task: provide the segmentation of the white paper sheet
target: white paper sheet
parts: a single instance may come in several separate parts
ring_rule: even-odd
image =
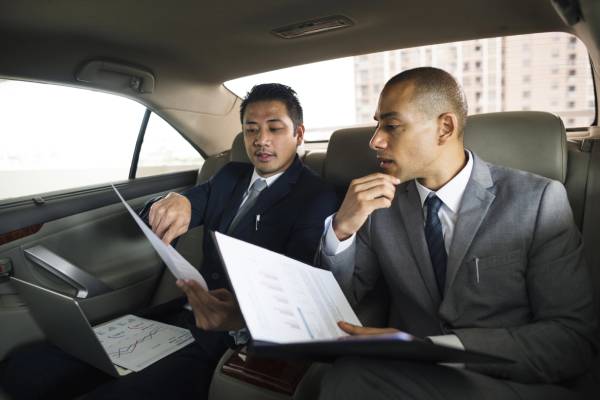
[[[279,254],[222,234],[215,231],[215,237],[236,296],[248,328],[254,340],[259,340],[277,343],[289,343],[333,339],[347,335],[337,327],[337,321],[345,321],[361,326],[359,321],[331,272],[313,267]]]
[[[166,245],[141,219],[127,203],[115,187],[111,185],[119,198],[142,231],[148,239],[153,247],[172,273],[177,279],[194,280],[200,283],[202,287],[208,290],[206,282],[198,270],[194,267],[170,245]]]
[[[133,315],[126,315],[107,323],[94,327],[95,332],[104,348],[114,364],[136,372],[176,351],[195,340],[189,330],[138,317]]]

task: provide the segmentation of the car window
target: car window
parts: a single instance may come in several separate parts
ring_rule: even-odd
[[[373,116],[383,84],[392,76],[404,70],[421,66],[435,66],[451,72],[463,86],[468,100],[470,114],[503,111],[526,110],[548,111],[559,115],[567,128],[588,127],[595,118],[596,103],[590,64],[585,46],[573,35],[555,32],[456,42],[381,52],[299,66],[246,77],[226,82],[227,87],[242,97],[255,83],[278,82],[290,85],[297,91],[305,112],[306,141],[327,140],[334,130],[354,125],[373,124]]]
[[[9,80],[0,80],[0,108],[2,115],[0,122],[0,200],[35,194],[127,179],[139,129],[146,108],[133,101],[117,96],[94,91],[56,85]]]
[[[0,201],[7,199],[60,190],[70,189],[128,179],[136,143],[146,108],[134,101],[119,96],[96,91],[57,85],[11,80],[0,80],[0,108],[2,115],[0,122]],[[152,113],[148,123],[140,155],[136,177],[140,177],[190,169],[197,169],[202,165],[203,159],[197,150],[159,116]]]
[[[198,170],[202,166],[204,159],[196,149],[189,142],[184,139],[182,135],[158,115],[152,113],[149,120],[145,133],[139,159],[136,177],[141,177],[188,170]]]

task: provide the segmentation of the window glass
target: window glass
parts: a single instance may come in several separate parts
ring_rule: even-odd
[[[136,102],[117,96],[99,92],[55,85],[7,80],[0,80],[0,109],[2,113],[0,126],[0,200],[46,192],[73,188],[127,179],[137,136],[145,108]]]
[[[141,177],[167,173],[188,170],[198,170],[202,166],[204,159],[194,147],[189,142],[185,140],[181,134],[159,116],[152,113],[147,126],[141,150],[136,177]]]
[[[596,104],[588,55],[584,45],[574,36],[564,33],[542,33],[535,34],[467,41],[434,45],[375,53],[305,65],[237,79],[226,83],[229,88],[241,97],[255,84],[269,82],[280,82],[291,86],[297,91],[305,112],[306,140],[326,140],[334,130],[354,125],[372,124],[374,113],[382,86],[390,77],[404,70],[421,66],[434,66],[444,69],[454,75],[463,86],[468,100],[469,114],[503,111],[528,110],[548,111],[560,115],[567,128],[586,127],[593,122]]]

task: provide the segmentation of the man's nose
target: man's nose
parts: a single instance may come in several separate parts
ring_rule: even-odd
[[[369,143],[369,147],[374,150],[378,150],[383,149],[387,147],[387,143],[384,132],[383,134],[378,126],[377,127]]]
[[[270,140],[270,133],[269,133],[267,128],[260,128],[255,139],[254,144],[258,146],[262,146],[267,144]]]

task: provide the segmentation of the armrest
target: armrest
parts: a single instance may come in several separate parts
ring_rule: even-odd
[[[248,400],[305,400],[317,398],[322,377],[325,371],[330,368],[330,364],[315,363],[311,364],[302,362],[290,363],[284,361],[263,359],[258,361],[258,366],[265,363],[267,370],[256,369],[257,361],[248,358],[245,352],[239,352],[232,350],[228,350],[221,359],[214,372],[209,393],[209,400],[239,399]],[[288,376],[287,383],[283,383],[281,376]],[[272,377],[268,371],[276,371]],[[258,382],[252,382],[253,378]],[[244,373],[239,371],[245,369]]]

